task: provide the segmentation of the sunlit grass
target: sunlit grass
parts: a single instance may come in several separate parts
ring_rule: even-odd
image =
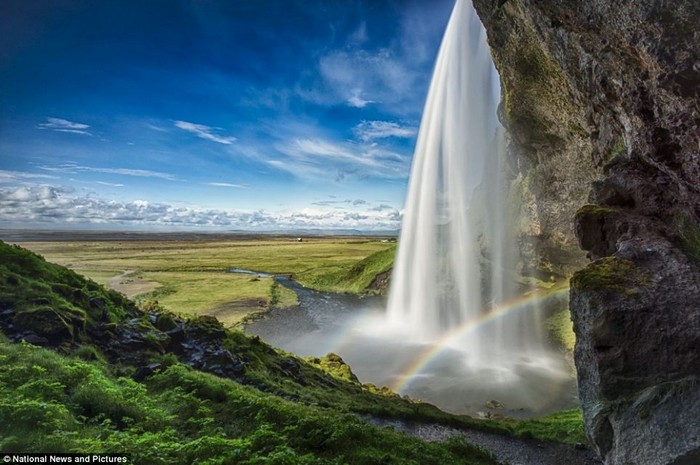
[[[522,437],[526,437],[550,441],[561,442],[571,444],[587,442],[584,430],[582,414],[581,409],[575,408],[556,412],[541,418],[528,420],[504,420],[503,424],[509,425],[514,433]]]
[[[271,279],[224,272],[234,267],[274,274],[290,274],[303,285],[328,291],[347,292],[362,292],[374,275],[389,268],[393,259],[394,244],[388,244],[376,239],[354,238],[306,238],[300,243],[294,238],[267,238],[263,239],[153,241],[28,242],[21,245],[43,256],[48,260],[68,267],[102,284],[106,285],[137,299],[156,298],[165,308],[180,313],[213,314],[226,324],[234,324],[249,314],[262,311],[272,307],[288,307],[297,304],[294,292],[282,287],[273,292]],[[382,259],[356,267],[366,258],[383,251],[378,256]],[[123,279],[119,278],[125,272],[132,273]],[[361,272],[354,277],[353,270]]]
[[[143,275],[163,286],[146,297],[155,299],[166,308],[177,313],[206,314],[215,316],[226,325],[235,324],[248,314],[257,311],[266,311],[271,305],[271,288],[273,284],[273,278],[260,278],[250,275],[221,272],[203,272],[148,272]],[[297,304],[296,294],[287,288],[279,288],[280,298],[273,306],[280,307],[289,307]]]
[[[115,375],[108,364],[69,357],[33,346],[0,342],[0,449],[16,452],[107,453],[128,454],[134,463],[155,464],[232,463],[325,465],[335,463],[367,464],[394,463],[496,465],[489,455],[462,440],[440,442],[424,442],[386,428],[378,428],[364,422],[347,410],[293,402],[280,396],[196,371],[186,366],[171,362],[142,383]],[[340,391],[339,398],[352,397]]]

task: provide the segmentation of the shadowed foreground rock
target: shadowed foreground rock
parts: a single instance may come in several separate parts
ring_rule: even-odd
[[[502,120],[511,135],[511,148],[518,156],[522,176],[529,180],[543,234],[539,240],[566,248],[574,229],[580,245],[594,261],[573,276],[571,292],[571,309],[577,337],[575,356],[587,434],[607,465],[691,465],[700,463],[700,37],[700,3],[696,0],[665,1],[561,0],[473,0],[486,28],[503,84]]]

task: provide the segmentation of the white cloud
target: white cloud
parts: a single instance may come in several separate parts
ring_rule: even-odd
[[[150,124],[146,124],[146,127],[157,132],[161,132],[166,133],[164,132],[169,132],[169,130],[163,127],[148,123]]]
[[[283,159],[270,159],[266,161],[270,166],[280,170],[286,171],[300,178],[307,179],[328,179],[332,177],[337,181],[342,180],[349,176],[364,178],[370,177],[381,178],[401,178],[408,175],[410,159],[390,150],[385,149],[372,144],[361,144],[348,141],[342,143],[321,138],[297,138],[286,144],[277,144],[276,150],[287,157]]]
[[[35,185],[9,189],[0,188],[0,221],[8,225],[27,227],[37,225],[56,227],[98,225],[105,228],[138,227],[169,229],[187,228],[267,230],[305,228],[311,228],[379,230],[399,228],[401,219],[398,210],[377,211],[371,209],[359,210],[308,208],[299,210],[271,211],[262,210],[252,211],[221,210],[204,208],[182,207],[142,200],[123,202],[76,195],[72,189],[45,185]]]
[[[96,184],[98,184],[111,187],[124,187],[124,184],[118,183],[112,183],[100,181],[96,181]]]
[[[394,114],[415,117],[419,114],[425,97],[432,67],[444,29],[454,2],[449,0],[433,0],[418,2],[402,2],[394,19],[400,24],[398,30],[391,24],[377,37],[368,40],[375,30],[364,22],[348,34],[341,46],[334,49],[320,51],[317,76],[319,80],[312,78],[299,82],[295,90],[300,97],[321,105],[337,105],[341,103],[352,107],[363,108],[372,103]]]
[[[49,129],[54,131],[72,133],[86,135],[93,135],[87,130],[90,126],[86,124],[74,122],[60,118],[48,117],[46,123],[42,123],[37,126],[41,129]]]
[[[417,128],[413,127],[401,127],[397,122],[381,121],[361,121],[353,130],[357,137],[366,142],[375,139],[394,137],[401,138],[409,138],[414,137],[417,133]]]
[[[237,184],[221,182],[210,182],[205,184],[207,185],[215,187],[223,187],[232,188],[245,189],[249,187],[248,185],[244,184]]]
[[[418,78],[422,76],[414,70],[394,49],[388,48],[371,51],[354,48],[345,48],[332,51],[321,57],[318,65],[324,93],[300,92],[302,97],[324,104],[335,104],[341,101],[352,107],[363,108],[371,103],[381,104],[395,111],[403,111],[407,101],[413,111],[417,110],[423,97],[424,90],[417,88]]]
[[[127,176],[160,178],[167,180],[176,180],[175,176],[171,174],[149,170],[119,168],[107,168],[85,167],[78,167],[84,171],[89,171],[102,173],[123,175]]]
[[[361,89],[354,89],[351,96],[347,99],[347,103],[352,107],[357,108],[363,108],[371,103],[377,103],[372,100],[366,100],[361,97]]]
[[[203,139],[208,140],[222,144],[229,145],[236,141],[236,137],[230,136],[222,136],[215,134],[215,131],[222,129],[184,121],[175,121],[174,125],[181,129],[194,134],[198,137]]]
[[[144,177],[158,178],[173,181],[177,180],[177,177],[171,174],[167,173],[149,170],[122,168],[109,168],[93,167],[69,163],[57,166],[40,166],[39,168],[46,171],[68,173],[75,174],[79,172],[90,172],[121,175],[125,176]]]
[[[57,179],[57,176],[50,175],[16,171],[6,170],[0,170],[0,182],[12,182],[21,181],[29,179]]]

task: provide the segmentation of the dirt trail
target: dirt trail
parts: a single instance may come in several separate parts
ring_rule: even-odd
[[[122,273],[109,279],[107,283],[107,287],[123,294],[130,298],[153,291],[162,285],[159,283],[146,279],[141,276],[137,275],[138,270],[124,270]]]

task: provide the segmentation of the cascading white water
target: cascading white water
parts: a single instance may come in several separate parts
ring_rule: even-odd
[[[457,0],[441,46],[422,119],[411,175],[399,250],[393,273],[388,312],[373,307],[344,309],[337,300],[346,298],[297,290],[301,306],[255,322],[266,340],[296,354],[319,356],[332,352],[343,356],[360,379],[433,404],[454,413],[482,414],[486,400],[496,399],[507,406],[506,414],[513,416],[542,414],[576,405],[574,378],[560,351],[545,351],[537,302],[557,303],[565,288],[552,293],[537,292],[516,296],[515,269],[519,261],[515,249],[515,213],[511,211],[507,187],[509,180],[502,131],[496,120],[497,78],[485,41],[483,29],[468,0]]]
[[[508,211],[502,131],[496,120],[497,77],[485,39],[485,32],[475,12],[466,0],[457,0],[440,47],[421,122],[410,178],[398,253],[393,273],[387,312],[390,325],[406,329],[421,340],[430,341],[464,325],[477,324],[489,310],[513,297],[515,257],[514,237],[510,223],[512,215]],[[518,354],[542,345],[535,340],[537,323],[531,315],[518,315],[513,317],[497,319],[496,323],[474,332],[464,342],[470,365],[483,364],[504,366]]]

